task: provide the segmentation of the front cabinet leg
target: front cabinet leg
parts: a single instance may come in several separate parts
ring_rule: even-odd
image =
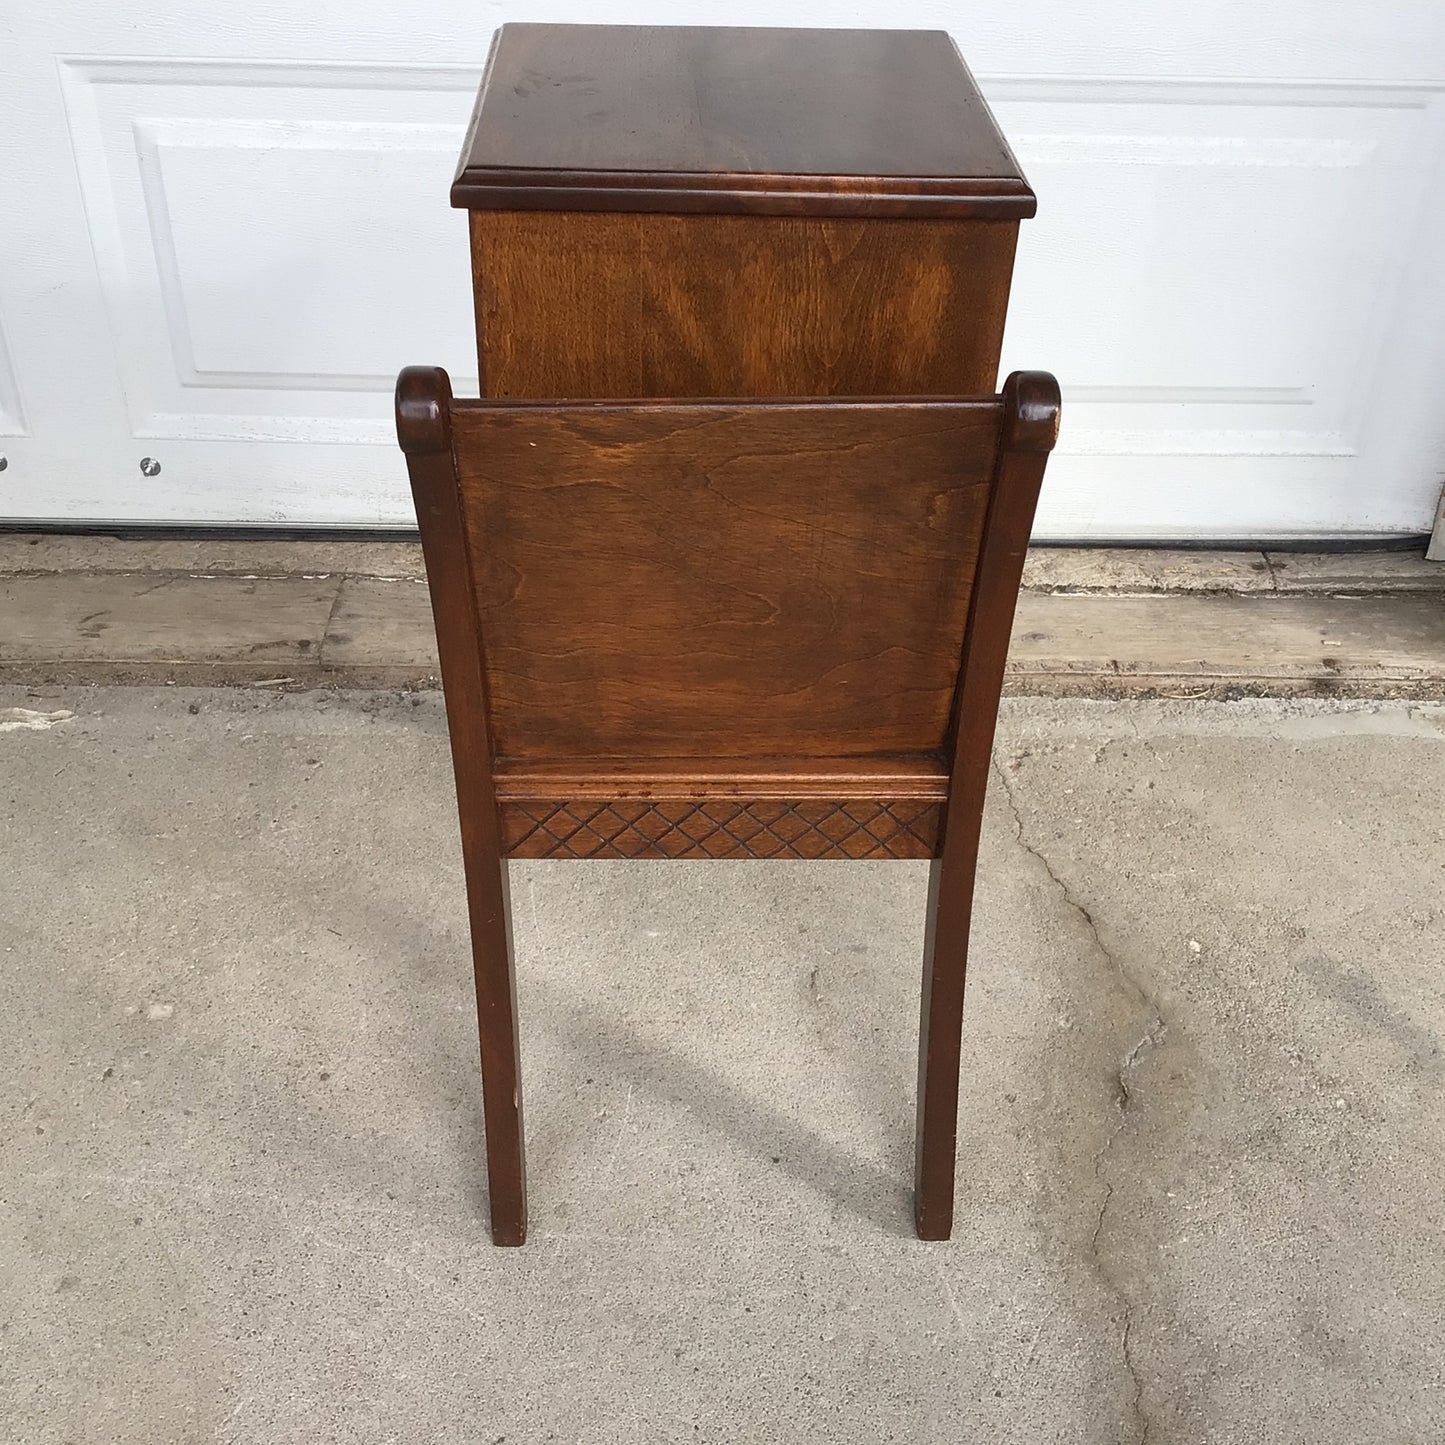
[[[468,890],[480,1045],[492,1241],[498,1246],[520,1246],[525,1242],[527,1225],[524,1143],[515,977],[507,864],[494,850],[465,846],[464,851]]]

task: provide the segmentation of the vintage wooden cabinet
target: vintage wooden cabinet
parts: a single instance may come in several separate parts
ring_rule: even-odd
[[[506,25],[496,36],[451,198],[469,211],[482,395],[503,398],[977,395],[994,392],[1019,220],[1034,214],[1035,198],[950,38],[945,32],[604,26]]]
[[[498,33],[451,198],[470,212],[482,397],[454,402],[445,372],[409,367],[397,385],[398,434],[411,472],[436,621],[462,822],[480,1021],[493,1239],[521,1244],[526,1222],[517,1032],[505,861],[509,858],[919,858],[933,860],[922,1001],[916,1223],[923,1238],[945,1238],[951,1228],[962,997],[976,848],[1005,652],[1034,505],[1058,422],[1058,387],[1045,373],[1017,373],[994,394],[1017,230],[1035,200],[950,40],[944,33],[510,25]]]

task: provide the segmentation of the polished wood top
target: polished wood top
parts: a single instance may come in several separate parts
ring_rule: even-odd
[[[452,193],[452,204],[476,210],[588,210],[850,216],[1021,218],[1034,214],[1035,198],[950,37],[941,31],[508,24],[497,32]]]

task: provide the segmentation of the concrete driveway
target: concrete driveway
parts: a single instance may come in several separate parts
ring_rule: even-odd
[[[1445,709],[1402,705],[1007,702],[986,821],[966,1031],[956,1238],[927,1246],[911,1237],[908,1203],[924,864],[564,863],[513,866],[532,1200],[532,1241],[519,1252],[489,1246],[465,915],[439,695],[166,689],[6,690],[0,697],[0,945],[0,1439],[9,1442],[789,1442],[1427,1442],[1445,1434]]]

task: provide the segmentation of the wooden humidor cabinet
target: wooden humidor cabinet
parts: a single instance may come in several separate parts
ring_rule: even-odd
[[[506,25],[497,34],[451,195],[469,213],[482,395],[497,398],[975,395],[994,391],[1019,219],[1034,214],[1035,198],[952,42],[944,32],[539,25]]]
[[[944,33],[511,25],[498,32],[451,199],[470,214],[482,397],[454,400],[444,371],[410,367],[399,379],[396,409],[426,555],[456,773],[477,984],[493,1239],[517,1245],[526,1237],[525,1171],[506,860],[517,858],[931,859],[923,977],[915,1220],[921,1237],[945,1238],[951,1230],[961,1017],[975,860],[1008,637],[1033,511],[1060,415],[1056,382],[1044,373],[1017,373],[994,395],[1018,224],[1035,200],[952,43]]]

